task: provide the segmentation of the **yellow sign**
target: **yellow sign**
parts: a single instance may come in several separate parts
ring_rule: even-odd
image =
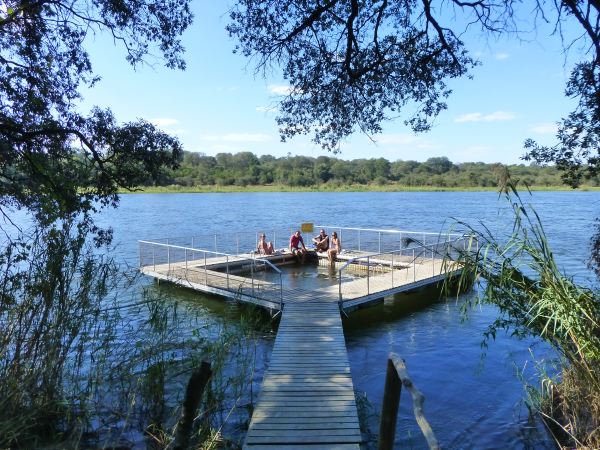
[[[301,231],[307,233],[313,232],[313,227],[314,229],[313,223],[302,223],[301,226]]]

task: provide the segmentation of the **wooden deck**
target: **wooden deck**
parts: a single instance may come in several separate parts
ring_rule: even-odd
[[[244,449],[323,449],[358,450],[361,439],[356,405],[340,315],[338,305],[333,302],[312,302],[299,303],[286,302],[269,366],[264,378],[260,394],[249,428],[244,445]]]
[[[444,265],[441,259],[425,259],[416,261],[376,259],[369,261],[372,265],[369,269],[357,265],[353,270],[357,277],[350,280],[344,280],[340,288],[339,284],[312,290],[292,288],[250,277],[238,275],[241,270],[231,270],[237,264],[241,267],[245,267],[252,256],[237,256],[226,259],[222,257],[148,265],[140,268],[142,273],[160,280],[164,280],[197,290],[255,304],[273,310],[279,310],[286,304],[318,301],[323,302],[338,302],[345,309],[353,309],[397,293],[409,291],[440,282],[447,276],[457,272],[457,268]],[[267,258],[279,265],[295,261],[291,255],[284,253]],[[336,268],[340,268],[351,256],[343,255],[336,264]],[[323,261],[324,255],[312,255]],[[369,277],[364,275],[365,270],[369,270]]]

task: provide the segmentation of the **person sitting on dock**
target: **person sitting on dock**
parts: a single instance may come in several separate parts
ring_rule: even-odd
[[[329,261],[333,264],[336,258],[336,255],[340,253],[342,249],[341,244],[341,242],[337,235],[338,234],[334,231],[332,234],[331,244],[331,248],[329,248],[328,253],[328,257]]]
[[[319,235],[315,236],[312,240],[315,245],[315,250],[318,252],[326,252],[329,248],[329,237],[326,233],[324,229],[321,229]]]
[[[272,243],[266,241],[266,235],[262,232],[259,237],[259,241],[257,245],[257,251],[259,255],[272,255],[274,252],[274,248]]]
[[[289,249],[292,254],[297,257],[300,256],[301,263],[304,263],[305,261],[307,250],[303,241],[300,231],[298,229],[290,238],[289,245]]]

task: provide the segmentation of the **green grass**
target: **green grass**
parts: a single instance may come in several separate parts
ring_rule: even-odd
[[[269,185],[229,186],[211,185],[189,186],[172,185],[166,186],[142,187],[137,188],[133,191],[121,190],[121,193],[224,193],[247,192],[498,192],[498,187],[471,187],[467,186],[457,187],[425,186],[409,186],[396,184],[376,185],[353,184],[338,186],[325,184],[305,187],[274,184]],[[533,191],[575,191],[570,187],[563,185],[555,186],[532,186],[528,189]],[[583,186],[576,191],[600,191],[600,186]]]

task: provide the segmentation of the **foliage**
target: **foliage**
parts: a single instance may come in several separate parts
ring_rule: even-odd
[[[564,424],[579,416],[588,418],[574,433],[580,442],[594,449],[600,442],[600,438],[594,430],[600,425],[600,408],[590,412],[587,406],[593,402],[597,407],[600,403],[600,312],[599,293],[576,284],[558,269],[539,218],[533,210],[525,205],[513,185],[509,185],[506,192],[507,200],[511,202],[515,217],[513,230],[504,243],[491,235],[489,230],[477,231],[466,223],[479,245],[476,252],[463,252],[459,261],[464,267],[462,276],[472,279],[480,275],[485,281],[483,295],[477,300],[496,305],[500,315],[488,328],[485,334],[486,341],[494,338],[501,329],[520,337],[532,336],[541,338],[550,344],[562,358],[563,375],[575,381],[576,403],[564,397],[564,405],[557,407],[561,415],[554,417]],[[566,392],[565,377],[562,383],[553,382],[557,391]]]
[[[92,87],[99,79],[93,72],[91,62],[84,44],[97,33],[106,33],[127,50],[127,60],[133,65],[139,65],[153,50],[163,55],[167,67],[184,69],[185,65],[181,57],[182,47],[178,37],[191,22],[188,0],[143,0],[135,2],[78,0],[69,2],[44,0],[36,1],[9,0],[2,3],[0,15],[0,209],[6,216],[8,207],[26,208],[35,213],[37,219],[47,224],[66,215],[94,210],[98,205],[116,204],[118,187],[131,187],[143,180],[156,177],[164,165],[175,166],[182,151],[178,140],[160,132],[144,120],[119,126],[110,111],[94,109],[86,117],[77,112],[77,103],[81,97],[79,90],[82,86]]]
[[[172,184],[184,186],[210,185],[229,186],[249,186],[271,184],[295,187],[319,187],[325,189],[332,187],[345,187],[351,185],[376,185],[382,188],[389,184],[411,187],[427,187],[432,186],[444,188],[468,187],[473,188],[494,188],[507,177],[509,172],[515,178],[529,185],[554,187],[561,186],[560,172],[554,167],[544,167],[533,164],[529,166],[476,163],[463,163],[455,164],[445,157],[433,157],[423,162],[398,160],[391,162],[383,158],[359,159],[349,161],[325,156],[315,158],[303,156],[291,156],[278,158],[268,155],[258,157],[248,152],[234,154],[220,153],[214,157],[192,152],[184,152],[183,160],[179,168],[169,173],[160,185]],[[589,185],[600,185],[600,178],[596,177],[588,181]]]
[[[579,108],[566,121],[559,139],[565,144],[570,138],[571,129],[577,126],[579,136],[554,155],[540,150],[529,154],[535,159],[544,154],[553,161],[571,159],[564,151],[574,151],[576,146],[583,145],[582,156],[598,151],[592,140],[586,143],[586,129],[597,124],[598,96],[598,67],[600,48],[598,13],[600,7],[595,0],[584,1],[536,2],[526,8],[514,0],[464,2],[456,0],[445,2],[384,0],[368,2],[357,0],[329,0],[325,2],[238,0],[231,14],[230,34],[239,40],[237,51],[255,59],[257,70],[266,73],[271,66],[279,67],[290,86],[288,94],[280,101],[278,121],[283,141],[298,134],[313,133],[313,141],[330,150],[337,150],[340,142],[357,129],[368,134],[380,133],[382,122],[395,118],[411,108],[417,111],[404,122],[416,131],[428,130],[434,117],[446,107],[445,100],[451,92],[445,83],[450,79],[467,75],[476,64],[462,40],[474,27],[494,36],[520,34],[522,29],[536,29],[537,19],[548,23],[554,15],[557,33],[562,38],[569,34],[562,31],[573,24],[584,32],[577,35],[578,47],[589,46],[593,63],[582,55],[582,63],[575,67],[566,94],[580,99]],[[567,49],[573,42],[562,42]],[[588,164],[595,165],[593,157]]]
[[[446,108],[445,100],[451,91],[446,84],[447,79],[466,75],[476,62],[466,53],[459,34],[439,22],[439,11],[429,2],[330,0],[324,2],[239,0],[231,13],[231,22],[227,31],[239,41],[237,49],[247,56],[256,57],[258,70],[267,71],[272,65],[281,66],[284,78],[291,84],[289,92],[279,105],[278,122],[283,140],[301,134],[313,133],[314,142],[336,152],[341,141],[357,129],[369,134],[381,132],[381,123],[408,105],[415,105],[415,112],[406,121],[416,132],[429,129],[433,117]],[[489,14],[486,7],[472,7],[484,15]]]
[[[563,172],[562,178],[565,183],[573,187],[579,186],[583,180],[596,176],[600,173],[600,60],[593,62],[580,63],[573,71],[567,86],[566,95],[580,99],[577,108],[561,121],[557,135],[558,143],[551,147],[539,145],[532,140],[528,140],[525,146],[528,152],[524,159],[544,164],[553,163]]]
[[[13,238],[13,242],[20,244],[24,251],[15,253],[16,246],[6,246],[0,260],[3,277],[0,286],[0,448],[37,448],[52,444],[62,448],[122,445],[124,435],[142,442],[146,438],[162,447],[171,440],[189,374],[205,359],[211,362],[214,375],[202,401],[202,415],[195,428],[194,440],[201,443],[220,430],[235,436],[235,427],[248,419],[248,405],[252,400],[252,377],[256,356],[255,341],[258,319],[251,315],[232,326],[207,320],[196,307],[181,313],[187,306],[166,300],[164,291],[149,288],[141,292],[137,277],[127,280],[116,265],[95,255],[96,248],[85,240],[88,230],[78,228],[77,223],[64,223],[62,227]]]
[[[56,432],[55,423],[64,420],[66,426],[75,427],[78,418],[67,412],[84,406],[86,395],[66,395],[67,376],[71,385],[78,392],[85,392],[86,388],[79,377],[88,362],[86,355],[90,341],[96,340],[99,347],[103,345],[105,336],[98,326],[103,317],[100,303],[113,283],[114,269],[109,261],[98,260],[84,244],[87,230],[78,229],[73,222],[64,222],[61,228],[34,229],[31,236],[24,235],[14,240],[13,245],[5,246],[0,257],[1,278],[0,295],[0,435],[0,446],[26,444],[24,436],[42,437]]]

